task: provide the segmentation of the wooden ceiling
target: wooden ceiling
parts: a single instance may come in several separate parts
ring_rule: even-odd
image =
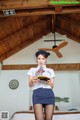
[[[56,31],[62,34],[65,34],[70,38],[79,43],[80,43],[80,4],[68,5],[54,5],[50,3],[50,0],[15,0],[17,1],[11,0],[0,0],[0,62],[1,62],[7,58],[14,54],[38,40],[44,35],[46,35],[51,32],[54,27],[54,20],[52,24],[52,15],[56,14]],[[11,10],[11,9],[15,10],[15,14],[10,16],[5,16],[3,13],[4,10]]]

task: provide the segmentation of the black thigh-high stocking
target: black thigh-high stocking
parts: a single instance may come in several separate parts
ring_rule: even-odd
[[[43,108],[42,104],[35,104],[34,107],[35,119],[36,120],[44,120],[44,117]]]
[[[50,104],[51,105],[45,105],[45,120],[52,120],[54,109],[54,105]]]

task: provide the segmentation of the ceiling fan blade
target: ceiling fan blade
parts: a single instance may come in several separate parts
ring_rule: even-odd
[[[61,53],[59,51],[55,51],[53,50],[59,58],[63,57]]]
[[[67,45],[68,43],[69,42],[65,41],[63,42],[57,46],[58,50]]]

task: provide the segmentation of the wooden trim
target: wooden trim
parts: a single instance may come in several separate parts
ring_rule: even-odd
[[[80,114],[80,112],[72,112],[66,111],[68,112],[64,111],[66,112],[57,111],[53,111],[55,112],[52,114],[56,115],[60,115],[69,114]],[[28,114],[26,113],[33,114],[34,114],[34,111],[32,110],[28,111],[19,111],[14,113],[13,116],[16,114],[26,114],[24,113]]]
[[[54,69],[56,71],[65,71],[70,70],[68,71],[75,70],[80,70],[80,63],[68,63],[70,64],[67,63],[65,64],[47,64],[47,67]],[[35,67],[38,65],[36,64],[26,64],[22,65],[4,65],[2,66],[2,70],[27,70],[31,68],[31,67]]]

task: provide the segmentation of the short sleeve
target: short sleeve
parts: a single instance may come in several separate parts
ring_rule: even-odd
[[[33,74],[33,68],[31,68],[28,72],[27,74],[32,76]]]
[[[55,74],[52,68],[51,70],[51,77],[55,77]]]

